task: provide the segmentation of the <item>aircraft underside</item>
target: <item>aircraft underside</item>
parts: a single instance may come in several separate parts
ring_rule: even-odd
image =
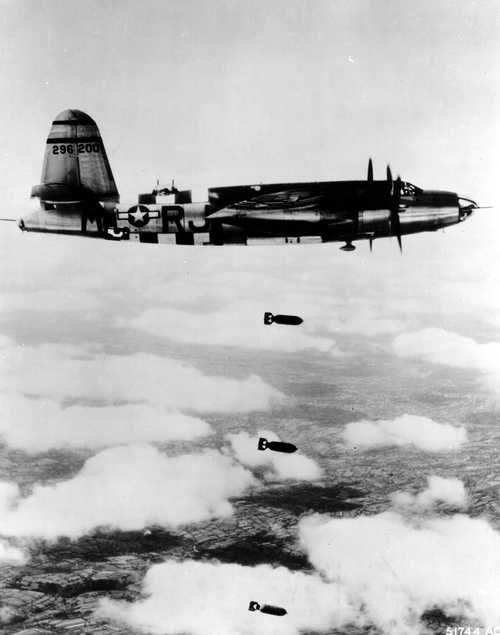
[[[135,205],[125,210],[108,212],[103,218],[91,218],[80,210],[70,210],[62,203],[49,210],[42,210],[34,217],[24,217],[22,230],[82,235],[109,239],[175,245],[216,245],[297,244],[310,244],[324,242],[350,242],[354,240],[373,240],[394,235],[390,210],[368,210],[349,214],[350,218],[342,218],[339,212],[332,213],[307,211],[308,215],[316,214],[319,219],[308,221],[303,219],[304,211],[296,214],[299,218],[295,220],[292,212],[288,211],[285,218],[277,211],[276,218],[258,216],[228,219],[211,218],[209,205],[199,204],[148,205],[144,204]],[[423,207],[400,212],[399,230],[402,235],[434,230],[459,222],[459,205],[435,209],[429,222],[429,209]]]

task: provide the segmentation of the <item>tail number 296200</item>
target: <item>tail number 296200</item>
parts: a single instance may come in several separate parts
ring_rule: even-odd
[[[100,153],[100,143],[78,143],[76,144],[56,144],[52,146],[52,154],[57,155],[62,155],[67,154],[72,155],[78,153],[78,154],[87,153]]]

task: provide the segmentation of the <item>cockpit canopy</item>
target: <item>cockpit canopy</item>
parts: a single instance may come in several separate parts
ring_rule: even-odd
[[[420,194],[424,191],[420,188],[409,182],[403,181],[401,183],[401,195],[404,196],[414,196]]]

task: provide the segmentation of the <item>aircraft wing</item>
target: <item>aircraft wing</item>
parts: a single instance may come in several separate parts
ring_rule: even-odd
[[[296,209],[292,210],[286,209],[248,209],[242,210],[235,207],[226,207],[207,216],[211,220],[219,220],[226,223],[231,223],[232,220],[237,221],[242,219],[271,220],[285,222],[316,222],[321,219],[319,210],[313,208],[305,209]]]
[[[272,222],[277,223],[316,223],[322,219],[321,212],[324,206],[324,195],[313,186],[299,186],[292,184],[288,187],[282,184],[275,186],[271,185],[243,186],[224,188],[214,188],[209,191],[209,200],[212,206],[219,209],[209,215],[208,219],[235,225]]]
[[[258,228],[265,231],[266,227],[285,227],[306,230],[306,226],[320,224],[350,225],[353,221],[347,214],[340,212],[332,212],[328,203],[329,198],[321,183],[304,184],[241,186],[221,188],[213,188],[209,190],[209,200],[212,206],[218,208],[207,216],[207,220],[218,221],[231,225]]]
[[[323,198],[323,193],[318,190],[318,184],[268,184],[264,185],[240,186],[209,188],[209,200],[212,206],[220,208],[231,207],[242,210],[249,209],[270,209],[293,208],[320,204]]]

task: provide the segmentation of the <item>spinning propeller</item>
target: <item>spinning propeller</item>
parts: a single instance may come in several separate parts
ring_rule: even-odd
[[[390,213],[390,221],[391,233],[396,236],[400,251],[402,254],[402,246],[401,229],[399,213],[400,209],[402,182],[399,174],[395,181],[393,181],[391,170],[389,164],[387,167],[387,180],[390,197],[389,209]]]
[[[394,181],[389,164],[387,167],[387,181],[389,196],[389,203],[388,207],[390,212],[390,232],[396,237],[401,254],[402,252],[402,243],[400,219],[399,215],[401,198],[402,185],[402,181],[399,175]],[[370,157],[368,162],[367,179],[368,184],[372,184],[374,179],[373,176],[373,163]],[[370,251],[373,251],[373,244],[374,238],[370,237],[369,240]],[[348,250],[349,243],[341,249]]]

